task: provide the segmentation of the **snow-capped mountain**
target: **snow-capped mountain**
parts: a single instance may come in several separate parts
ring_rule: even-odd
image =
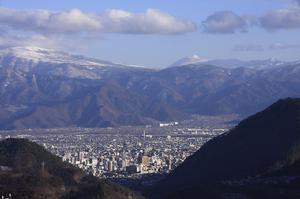
[[[298,63],[299,65],[300,61],[282,61],[275,58],[273,58],[262,60],[251,60],[247,61],[236,59],[217,59],[209,60],[200,56],[196,55],[192,55],[194,56],[183,58],[181,59],[172,64],[170,67],[174,67],[192,65],[196,66],[209,65],[216,66],[224,68],[232,68],[232,69],[241,67],[255,69],[261,70],[264,69],[268,69],[285,66],[288,65],[294,65]]]
[[[242,67],[254,69],[258,69],[260,70],[265,69],[269,69],[283,66],[288,65],[294,64],[296,62],[292,62],[282,61],[277,59],[271,58],[272,59],[260,60],[254,60],[246,61],[235,59],[225,59],[211,60],[206,63],[207,64],[225,68],[237,68]]]
[[[148,124],[159,121],[179,121],[193,115],[216,115],[237,114],[245,116],[262,108],[280,98],[300,95],[300,62],[283,62],[276,60],[252,61],[247,62],[236,60],[228,60],[208,61],[198,56],[193,56],[188,63],[194,63],[189,66],[173,67],[157,70],[112,63],[70,54],[62,52],[34,47],[14,47],[0,50],[0,129],[45,128],[77,126],[82,127],[99,127],[125,125],[135,125]]]
[[[20,75],[23,73],[42,73],[55,75],[60,76],[66,76],[70,78],[98,79],[102,78],[104,74],[107,74],[113,72],[118,72],[130,70],[143,70],[146,68],[128,65],[118,64],[110,62],[67,53],[59,51],[37,47],[26,46],[24,47],[12,47],[0,49],[0,66],[6,71],[14,71]]]
[[[139,67],[144,68],[146,67],[134,65],[126,65],[118,63],[114,63],[107,61],[100,60],[92,58],[88,58],[80,55],[76,55],[57,50],[51,49],[42,48],[34,46],[19,46],[15,47],[4,48],[0,49],[0,58],[1,62],[4,58],[14,58],[26,60],[36,64],[39,63],[65,64],[72,64],[84,66],[97,67],[104,67],[108,66],[113,67],[132,67],[137,68]]]
[[[65,63],[81,65],[103,66],[105,64],[102,64],[96,61],[90,60],[81,56],[72,55],[67,53],[58,51],[51,49],[46,49],[38,47],[24,46],[26,47],[13,47],[2,49],[0,51],[0,58],[2,59],[6,57],[15,57],[20,59],[29,60],[32,62],[36,63],[41,62],[45,62],[58,64]]]
[[[182,66],[186,65],[197,64],[204,63],[208,61],[207,59],[198,55],[194,55],[190,57],[186,57],[179,60],[172,64],[171,65],[170,67]]]

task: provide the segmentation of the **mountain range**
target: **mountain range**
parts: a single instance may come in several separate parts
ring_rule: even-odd
[[[156,69],[118,64],[52,50],[35,47],[11,47],[0,49],[0,129],[48,128],[61,127],[102,127],[126,125],[137,125],[152,124],[161,121],[180,121],[189,118],[193,115],[217,115],[236,114],[245,117],[271,104],[282,97],[298,97],[300,93],[300,62],[285,62],[273,60],[250,61],[224,60],[211,60],[193,63],[161,69]]]
[[[288,98],[275,103],[263,111],[256,114],[240,122],[235,128],[228,132],[213,139],[202,146],[198,151],[188,158],[168,176],[154,187],[150,192],[151,198],[187,198],[191,199],[195,198],[211,198],[222,199],[230,198],[241,199],[245,198],[254,199],[281,199],[300,198],[300,192],[300,98],[296,99]]]
[[[241,67],[255,69],[264,69],[280,67],[291,65],[299,64],[300,63],[299,59],[298,61],[282,61],[275,58],[272,58],[264,60],[255,60],[245,61],[237,59],[216,59],[210,60],[205,58],[198,55],[194,55],[192,56],[183,58],[177,61],[168,67],[174,67],[190,65],[211,65],[220,67],[225,68],[237,68]]]

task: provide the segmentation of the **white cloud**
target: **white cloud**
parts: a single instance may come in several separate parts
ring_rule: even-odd
[[[227,34],[230,33],[234,33],[238,31],[243,32],[245,32],[247,28],[247,23],[246,19],[238,15],[231,11],[219,11],[207,17],[205,21],[203,21],[202,25],[203,25],[205,32],[212,33],[223,33]]]
[[[270,12],[260,18],[259,20],[262,27],[270,31],[274,31],[282,29],[288,30],[289,29],[300,29],[300,8],[298,7],[293,7],[295,8],[285,9],[281,9]]]
[[[300,47],[300,45],[298,44],[293,44],[281,43],[277,42],[279,43],[274,43],[269,46],[269,49],[272,50],[279,50],[294,49],[299,49]]]
[[[273,43],[269,45],[265,46],[258,44],[240,44],[236,45],[233,47],[233,51],[240,52],[258,52],[262,51],[279,50],[297,49],[299,49],[300,48],[300,44],[292,44],[277,42],[278,43]]]
[[[240,45],[235,45],[233,49],[233,51],[240,52],[258,52],[263,51],[265,50],[263,46],[262,45],[252,44],[238,44]]]
[[[271,11],[259,17],[257,16],[250,16],[245,15],[241,16],[231,11],[219,11],[214,13],[206,18],[206,19],[202,24],[204,28],[205,32],[212,33],[228,33],[243,32],[247,32],[247,29],[253,26],[259,27],[265,29],[269,31],[283,30],[300,29],[300,0],[291,0],[295,3],[288,8],[285,8]]]
[[[0,23],[14,30],[18,30],[36,32],[44,34],[71,33],[93,32],[100,33],[115,33],[138,34],[179,34],[194,31],[196,30],[196,26],[191,22],[186,20],[182,20],[156,9],[149,9],[142,13],[133,13],[122,10],[107,10],[103,13],[98,15],[93,13],[85,13],[78,9],[61,12],[52,12],[45,10],[24,11],[5,8],[0,8]]]
[[[188,32],[196,30],[196,26],[192,22],[180,20],[172,16],[155,9],[149,9],[144,13],[133,14],[128,12],[117,10],[109,10],[104,13],[101,17],[104,26],[108,28],[107,32],[129,33],[134,34],[140,33],[145,34],[156,34],[154,33],[163,34],[175,34]]]

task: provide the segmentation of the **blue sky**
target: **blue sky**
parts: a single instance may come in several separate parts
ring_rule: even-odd
[[[120,63],[142,65],[150,67],[165,67],[180,58],[196,54],[211,59],[225,58],[256,59],[276,58],[286,60],[294,60],[299,59],[300,51],[300,1],[294,0],[212,0],[208,1],[190,0],[181,1],[177,0],[162,1],[154,0],[149,1],[119,0],[102,1],[96,0],[53,0],[49,1],[31,0],[2,0],[0,12],[0,45],[34,45],[49,48],[53,48]]]

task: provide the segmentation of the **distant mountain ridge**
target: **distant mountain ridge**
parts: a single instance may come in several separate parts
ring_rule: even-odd
[[[62,51],[58,51],[53,49],[49,49],[32,46],[20,46],[22,47],[18,47],[0,48],[0,57],[1,59],[9,57],[12,58],[20,58],[18,59],[28,60],[35,63],[40,62],[52,63],[61,64],[73,64],[85,66],[94,66],[98,67],[105,66],[114,67],[112,66],[119,67],[132,67],[128,65],[116,64],[111,62],[99,60],[91,58],[89,58],[79,55],[75,55],[67,53]]]
[[[205,58],[198,55],[194,55],[190,57],[186,57],[179,60],[170,65],[170,67],[182,66],[187,65],[196,64],[205,63],[209,61],[209,60]]]
[[[250,60],[248,61],[236,59],[212,59],[212,60],[201,57],[197,55],[194,55],[190,57],[183,58],[170,65],[170,67],[178,67],[192,65],[200,66],[203,65],[211,65],[220,67],[225,68],[231,68],[231,69],[243,67],[241,68],[261,69],[259,70],[266,69],[270,69],[283,66],[299,64],[300,60],[294,61],[282,61],[278,59],[274,58],[267,59],[263,60]]]
[[[284,97],[300,97],[300,64],[295,62],[284,65],[256,69],[255,67],[241,67],[235,68],[215,66],[205,63],[174,67],[158,70],[141,67],[135,67],[107,62],[36,47],[15,47],[0,50],[0,129],[46,128],[67,127],[102,127],[126,125],[140,125],[151,124],[163,121],[180,121],[188,118],[192,115],[216,115],[237,114],[244,117],[257,111]]]
[[[233,129],[227,133],[211,140],[198,150],[195,154],[188,158],[165,179],[156,186],[153,193],[158,198],[184,198],[184,196],[191,199],[196,198],[227,198],[226,195],[230,195],[234,198],[296,198],[300,196],[300,163],[300,99],[294,99],[288,98],[277,102],[263,111],[256,114],[246,119]]]

